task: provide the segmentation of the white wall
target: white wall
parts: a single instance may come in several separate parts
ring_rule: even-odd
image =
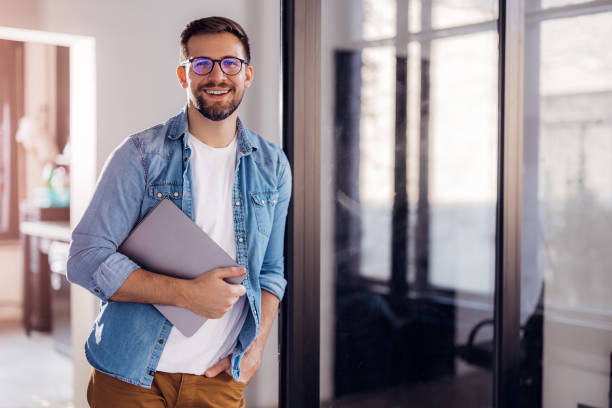
[[[256,79],[240,109],[241,115],[249,127],[271,140],[279,143],[280,27],[280,0],[230,0],[222,2],[207,0],[188,0],[177,2],[134,0],[130,1],[58,0],[0,0],[0,26],[52,32],[91,37],[95,43],[95,114],[96,118],[95,141],[82,141],[95,163],[83,159],[78,166],[93,166],[93,174],[98,174],[108,154],[128,135],[163,121],[180,110],[185,102],[185,93],[178,85],[175,74],[178,58],[178,35],[185,23],[195,18],[211,15],[224,15],[241,23],[250,35]],[[84,387],[89,372],[86,363],[81,359],[82,341],[95,315],[96,299],[76,287],[73,291],[73,311],[79,311],[80,317],[74,320],[75,366],[75,407],[85,406]],[[268,341],[267,356],[258,377],[251,383],[247,392],[250,406],[273,406],[276,401],[278,383],[276,352],[277,338],[273,337]],[[73,224],[90,194],[93,181],[86,181],[73,195]],[[79,135],[86,138],[92,135]]]

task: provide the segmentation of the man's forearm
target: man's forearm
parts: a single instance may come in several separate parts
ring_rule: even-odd
[[[270,330],[275,320],[277,314],[280,301],[276,296],[269,292],[262,290],[261,307],[261,318],[259,332],[251,348],[259,349],[257,350],[262,351]]]
[[[129,275],[122,285],[109,299],[113,301],[171,305],[175,306],[186,307],[186,303],[184,297],[184,280],[155,273],[142,269],[136,269]]]
[[[181,279],[153,273],[143,269],[137,269],[130,273],[121,286],[111,297],[110,301],[173,305],[186,308],[201,316],[214,319],[222,317],[240,297],[246,293],[245,287],[240,284],[229,284],[225,279],[242,276],[245,272],[245,267],[227,267],[210,270],[193,279]]]

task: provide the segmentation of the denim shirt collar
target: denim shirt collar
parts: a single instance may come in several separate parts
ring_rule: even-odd
[[[244,126],[239,116],[236,123],[237,127],[237,134],[239,151],[242,156],[248,155],[257,150],[258,146],[254,143],[253,139],[249,136],[250,132],[249,129]],[[172,140],[175,140],[184,135],[188,127],[187,105],[186,105],[178,115],[171,119],[171,125],[167,137]],[[183,143],[187,143],[185,139]]]

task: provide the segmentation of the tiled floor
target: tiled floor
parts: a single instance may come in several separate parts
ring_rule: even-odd
[[[443,377],[432,381],[386,388],[382,390],[346,396],[335,400],[331,403],[323,404],[322,407],[333,408],[436,408],[440,407],[451,408],[483,408],[492,406],[492,374],[484,370],[472,369],[470,373],[456,376]]]
[[[54,349],[53,340],[50,335],[34,332],[28,337],[18,322],[0,322],[0,408],[72,408],[72,380],[73,376],[71,360]]]

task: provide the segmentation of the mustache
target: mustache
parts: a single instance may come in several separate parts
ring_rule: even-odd
[[[208,82],[198,87],[198,91],[203,91],[208,88],[219,87],[226,88],[230,90],[234,90],[234,88],[230,83],[222,82]]]

